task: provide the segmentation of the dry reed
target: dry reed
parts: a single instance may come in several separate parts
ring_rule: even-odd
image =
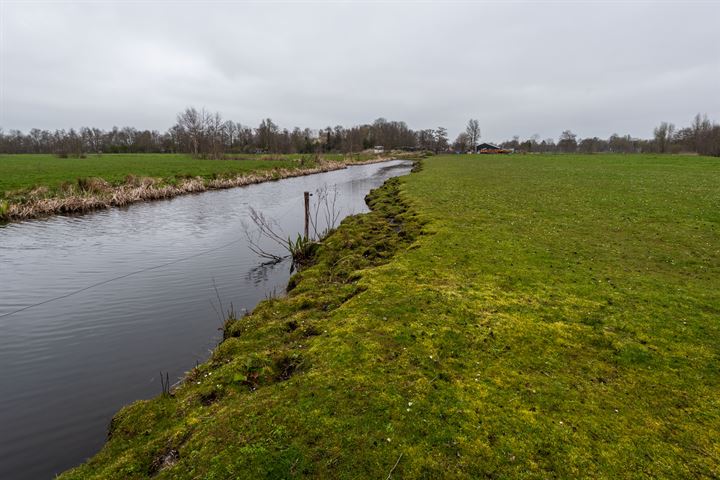
[[[278,168],[241,175],[231,178],[206,179],[199,177],[185,179],[174,185],[163,183],[161,179],[128,175],[123,185],[113,187],[100,178],[84,179],[75,185],[65,184],[59,196],[47,197],[48,190],[44,187],[38,187],[31,191],[23,201],[15,203],[6,202],[0,210],[0,221],[17,221],[59,214],[80,214],[97,210],[123,206],[145,201],[167,199],[181,195],[219,189],[226,189],[282,179],[344,169],[351,165],[362,165],[388,161],[392,158],[377,158],[364,161],[320,161],[319,165],[312,167],[302,167],[294,169]]]

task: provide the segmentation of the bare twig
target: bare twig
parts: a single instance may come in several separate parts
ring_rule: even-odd
[[[169,380],[169,372],[165,372],[164,376],[162,371],[160,371],[160,377],[162,393],[162,396],[166,396],[170,395],[170,391],[171,387]]]
[[[326,185],[316,191],[316,200],[313,212],[308,216],[307,220],[313,231],[307,232],[305,238],[299,234],[295,241],[290,235],[286,238],[277,222],[264,216],[264,214],[250,207],[250,218],[257,228],[255,231],[257,235],[253,236],[250,229],[245,225],[245,232],[250,250],[260,257],[268,259],[273,263],[277,263],[285,259],[289,255],[280,255],[270,252],[259,243],[263,237],[280,246],[289,253],[293,260],[292,270],[308,263],[312,256],[315,247],[321,239],[330,233],[335,227],[340,216],[340,212],[337,207],[337,190],[335,186],[331,191]],[[324,221],[323,227],[319,226]]]
[[[257,211],[252,207],[250,207],[250,213],[251,219],[258,228],[260,233],[281,246],[285,246],[285,238],[275,231],[275,228],[279,229],[279,225],[274,221],[265,217],[263,213]]]
[[[257,255],[263,258],[269,259],[273,264],[281,261],[288,256],[283,256],[272,253],[260,246],[260,238],[265,237],[286,249],[287,247],[287,241],[275,230],[279,230],[279,226],[273,221],[267,218],[261,213],[250,207],[250,217],[257,228],[257,237],[252,237],[249,227],[245,226],[245,232],[250,250]]]
[[[211,299],[210,303],[218,318],[221,324],[225,320],[220,312],[224,312],[224,307],[214,278],[213,276],[212,281],[213,286],[219,306],[219,311],[215,306],[214,302]]]
[[[391,477],[394,471],[398,465],[403,455],[401,452],[397,460],[392,468],[389,473],[386,480],[390,480]]]
[[[316,199],[314,211],[311,217],[311,223],[315,240],[322,238],[335,228],[341,212],[337,207],[337,199],[338,193],[336,185],[331,190],[326,185],[316,190],[314,195]],[[319,219],[324,220],[324,228],[321,230]]]
[[[290,469],[290,472],[293,476],[295,473],[296,467],[299,461],[299,458],[300,457],[296,458]]]
[[[224,309],[220,295],[214,277],[212,279],[213,286],[220,308],[221,311],[224,311]]]

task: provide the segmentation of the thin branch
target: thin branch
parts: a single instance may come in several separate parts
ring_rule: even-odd
[[[395,464],[390,471],[388,475],[386,480],[390,480],[391,477],[394,471],[398,465],[403,455],[401,452]]]
[[[314,240],[318,240],[326,236],[329,232],[335,228],[341,212],[337,207],[337,199],[338,195],[337,186],[333,186],[331,194],[327,184],[315,191],[315,202],[314,211],[310,219],[314,234]],[[324,229],[320,230],[319,221],[321,214],[324,221]]]
[[[212,281],[213,286],[219,305],[221,313],[222,312],[224,312],[224,308],[222,302],[214,277],[213,276]],[[220,317],[221,323],[223,320],[221,314]]]

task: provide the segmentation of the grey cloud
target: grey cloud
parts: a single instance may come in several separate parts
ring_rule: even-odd
[[[513,135],[553,137],[570,127],[582,136],[628,133],[646,138],[661,119],[684,125],[699,111],[720,120],[720,32],[720,5],[716,3],[501,3],[259,3],[205,2],[25,3],[4,1],[2,10],[0,126],[6,129],[53,128],[124,125],[163,130],[172,124],[176,113],[187,105],[204,107],[251,126],[268,116],[285,127],[364,124],[380,116],[406,121],[413,129],[444,125],[455,135],[470,117],[479,118],[485,139],[504,139]]]

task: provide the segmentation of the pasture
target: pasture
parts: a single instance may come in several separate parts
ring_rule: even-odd
[[[392,182],[371,197],[372,213],[347,219],[319,250],[315,265],[293,276],[288,297],[263,301],[252,315],[227,322],[224,342],[174,393],[127,407],[114,419],[110,441],[96,457],[62,478],[131,478],[156,475],[160,478],[389,478],[467,478],[718,478],[720,467],[720,160],[706,157],[601,155],[519,156],[442,156],[425,159],[422,171]]]
[[[51,193],[56,191],[65,183],[76,183],[78,179],[89,178],[100,178],[113,185],[119,185],[125,182],[127,176],[160,178],[171,182],[179,179],[198,176],[207,179],[219,177],[228,177],[251,172],[274,168],[292,168],[300,166],[300,161],[313,162],[312,155],[229,155],[224,160],[200,159],[184,154],[107,154],[99,155],[89,154],[84,158],[59,158],[53,155],[40,154],[36,155],[9,155],[1,154],[0,159],[0,198],[24,193],[37,187],[46,187]],[[327,160],[343,160],[343,155],[323,155]]]

